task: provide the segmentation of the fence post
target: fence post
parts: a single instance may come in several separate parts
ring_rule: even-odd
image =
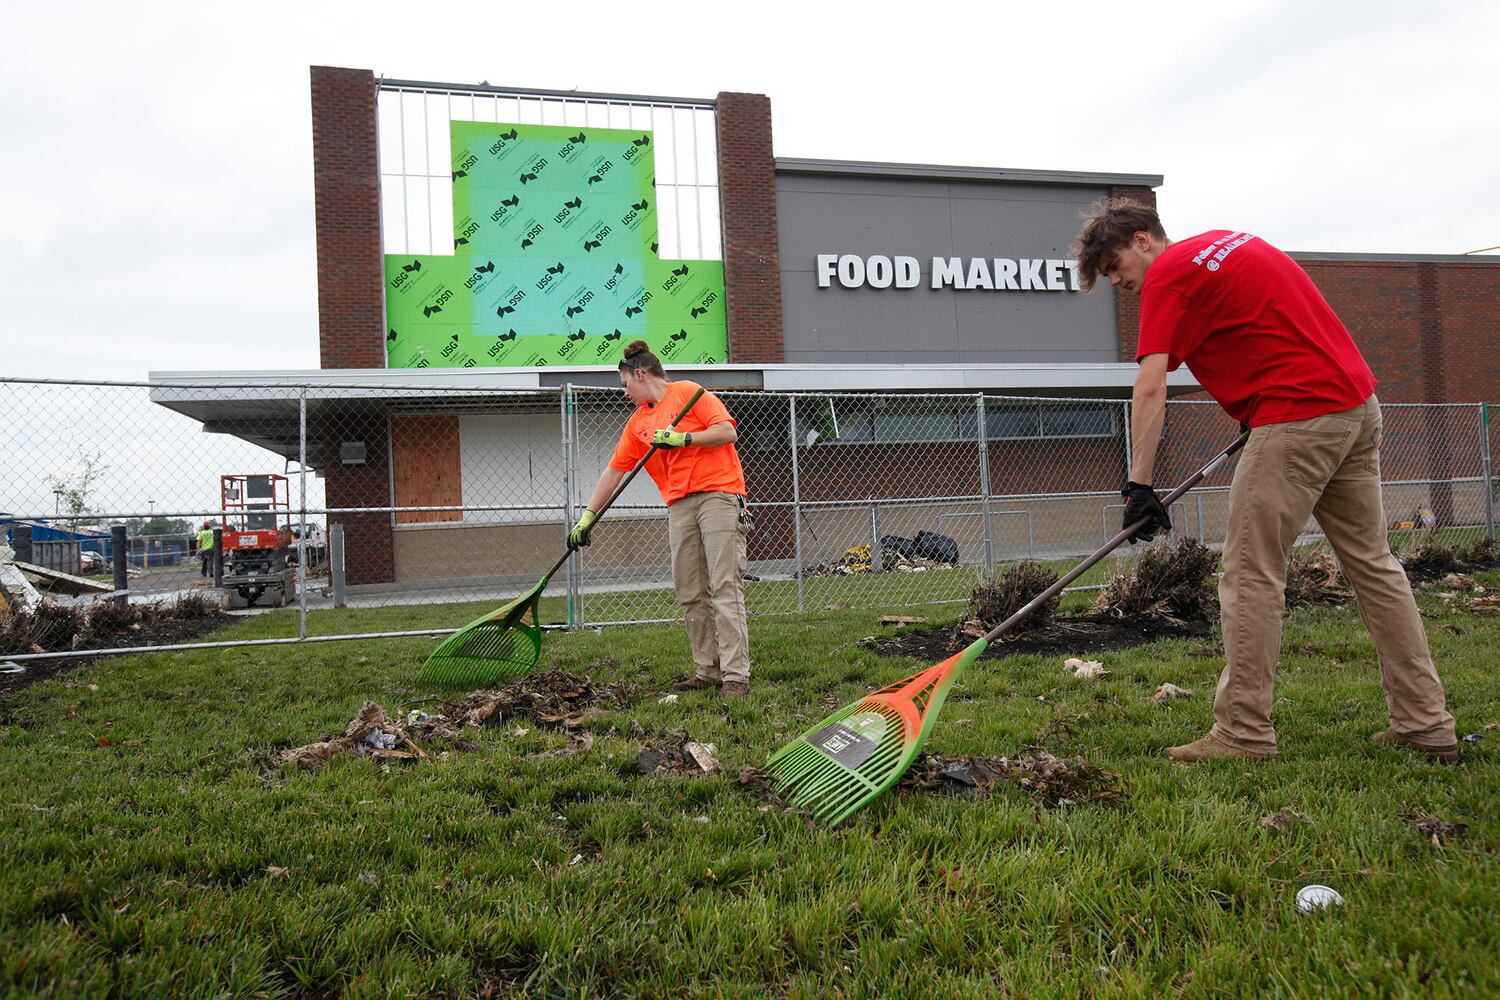
[[[1131,419],[1131,404],[1128,400],[1122,404],[1122,422],[1124,442],[1125,472],[1124,480],[1130,481],[1133,471],[1133,449]]]
[[[1492,544],[1496,538],[1495,529],[1494,504],[1492,474],[1492,460],[1489,433],[1488,403],[1482,401],[1479,405],[1480,427],[1480,450],[1485,498],[1485,522],[1486,536]]]
[[[217,589],[222,589],[223,571],[223,529],[222,524],[212,528],[213,535],[211,561],[212,559],[212,574],[213,586]]]
[[[561,439],[563,463],[563,484],[564,496],[563,509],[565,534],[574,522],[573,486],[572,482],[574,454],[571,432],[574,400],[572,383],[565,383],[560,398]],[[579,623],[575,615],[578,578],[578,564],[582,552],[574,550],[567,561],[567,574],[565,582],[566,622],[570,629]]]
[[[976,430],[978,449],[982,514],[983,558],[984,571],[986,578],[994,578],[994,553],[991,502],[991,487],[988,454],[985,395],[981,391],[976,398],[977,421]]]
[[[298,522],[298,563],[296,577],[299,607],[299,639],[307,639],[307,546],[306,542],[307,530],[307,389],[305,385],[299,387],[299,482],[300,492]]]
[[[800,498],[800,490],[796,404],[796,396],[792,394],[789,398],[789,436],[791,448],[792,480],[792,499],[794,530],[794,576],[796,583],[797,611],[802,612],[805,608],[804,591]]]
[[[329,546],[328,557],[333,606],[337,608],[346,607],[346,581],[344,561],[344,524],[340,522],[331,524],[328,531],[328,542]]]
[[[883,570],[883,554],[880,539],[880,530],[878,504],[875,499],[869,498],[870,512],[871,550],[871,572],[879,572]]]
[[[116,593],[112,600],[117,606],[124,607],[128,602],[128,597],[125,592],[128,588],[127,568],[128,562],[128,549],[127,530],[125,525],[115,525],[110,528],[113,553],[113,588]]]

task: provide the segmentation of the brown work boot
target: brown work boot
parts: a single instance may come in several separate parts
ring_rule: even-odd
[[[748,682],[726,682],[721,685],[721,694],[726,697],[742,697],[748,695],[749,691],[749,687]]]
[[[1455,763],[1458,759],[1457,743],[1442,745],[1431,745],[1417,743],[1397,733],[1392,728],[1371,735],[1369,738],[1371,742],[1383,745],[1413,749],[1425,754],[1432,761],[1448,764]]]
[[[717,688],[721,685],[719,681],[709,679],[697,676],[693,676],[678,681],[672,684],[672,689],[678,691],[686,691],[703,690]]]
[[[1211,732],[1207,735],[1188,744],[1167,748],[1164,752],[1165,756],[1174,761],[1186,763],[1194,763],[1212,759],[1229,759],[1270,760],[1275,758],[1276,752],[1260,753],[1240,749],[1223,742]]]

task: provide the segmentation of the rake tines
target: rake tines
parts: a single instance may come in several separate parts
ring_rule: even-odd
[[[541,630],[535,625],[537,593],[533,593],[471,623],[441,643],[429,656],[418,674],[419,682],[451,686],[484,685],[515,680],[528,675],[540,658]]]

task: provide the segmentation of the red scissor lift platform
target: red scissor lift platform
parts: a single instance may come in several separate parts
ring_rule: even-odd
[[[294,588],[295,571],[289,558],[292,541],[289,483],[285,476],[273,474],[233,474],[221,476],[222,541],[224,559],[223,588],[229,593],[230,607],[250,607],[262,602],[272,606],[284,606],[291,598]]]

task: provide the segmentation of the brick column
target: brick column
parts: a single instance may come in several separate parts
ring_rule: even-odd
[[[729,361],[736,363],[780,363],[784,361],[774,160],[770,101],[765,95],[723,92],[717,96],[716,117],[721,219],[726,292]]]
[[[1139,339],[1140,325],[1139,296],[1132,293],[1116,291],[1114,295],[1117,330],[1120,347],[1120,361],[1133,363],[1136,359],[1136,349]],[[1112,198],[1127,198],[1155,208],[1157,203],[1155,191],[1149,187],[1129,186],[1114,186],[1109,193]]]
[[[371,71],[314,66],[311,75],[320,362],[322,369],[385,368],[383,259],[381,243],[375,81]],[[388,506],[391,501],[384,412],[336,409],[319,415],[317,431],[323,438],[327,502],[330,507]],[[347,578],[350,585],[394,582],[394,536],[389,513],[333,516],[344,525]],[[367,444],[365,465],[345,467],[340,460],[340,442],[357,439]]]
[[[385,368],[382,255],[376,137],[376,89],[371,71],[313,66],[311,77],[320,359],[322,368]]]

